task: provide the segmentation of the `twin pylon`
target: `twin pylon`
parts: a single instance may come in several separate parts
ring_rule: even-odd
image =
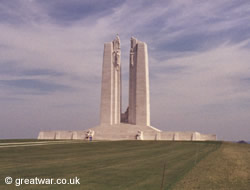
[[[119,36],[115,36],[117,37],[111,42],[105,43],[104,46],[103,64],[102,77],[101,102],[100,125],[116,125],[121,123],[126,123],[136,125],[150,126],[150,110],[149,87],[148,55],[146,43],[139,41],[132,37],[131,40],[130,54],[129,65],[129,104],[126,112],[121,114],[121,102],[122,98],[121,87],[122,84],[121,79],[121,56],[120,41]]]

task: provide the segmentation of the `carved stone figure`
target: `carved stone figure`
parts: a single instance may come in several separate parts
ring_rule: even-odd
[[[116,70],[118,71],[120,68],[120,53],[121,55],[120,50],[120,39],[118,35],[118,33],[116,37],[114,41],[113,39],[113,63],[115,67]]]
[[[90,129],[86,132],[85,137],[86,135],[86,139],[93,138],[93,137],[95,133],[93,130]]]
[[[140,131],[137,132],[136,139],[139,140],[143,140],[143,131],[138,130]]]

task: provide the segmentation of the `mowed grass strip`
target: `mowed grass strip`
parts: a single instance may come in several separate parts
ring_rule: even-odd
[[[0,140],[0,144],[3,143],[11,143],[26,142],[39,142],[40,140],[34,139],[2,139]],[[47,140],[41,140],[42,141],[49,141]]]
[[[78,143],[86,143],[86,141],[76,141],[66,140],[62,141],[62,140],[60,141],[34,141],[30,142],[32,141],[24,142],[13,142],[9,143],[9,142],[6,143],[0,142],[0,148],[8,148],[13,147],[13,148],[17,147],[34,146],[49,145],[54,144],[64,144],[69,143],[67,144]]]
[[[207,157],[194,167],[183,179],[177,183],[174,189],[179,190],[183,189],[194,190],[250,190],[250,144],[223,143],[221,147],[216,151],[207,156]]]
[[[55,144],[46,146],[26,147],[4,148],[0,149],[0,189],[16,189],[15,184],[9,185],[4,184],[4,177],[9,176],[16,178],[65,178],[67,179],[76,177],[80,178],[81,185],[22,185],[21,189],[72,189],[95,190],[132,190],[156,190],[161,188],[164,163],[166,167],[164,182],[164,189],[171,189],[186,174],[198,163],[208,155],[218,149],[222,143],[218,142],[178,142],[156,141],[117,141],[115,142],[81,143],[71,144]]]

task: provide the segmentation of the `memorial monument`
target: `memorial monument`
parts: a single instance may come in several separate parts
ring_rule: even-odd
[[[103,62],[102,71],[101,104],[100,102],[100,124],[96,127],[81,131],[41,131],[39,134],[38,139],[70,139],[103,140],[193,140],[216,140],[216,135],[207,134],[203,134],[196,132],[174,132],[162,131],[151,126],[150,121],[150,105],[148,55],[147,47],[146,43],[140,41],[132,37],[131,40],[129,67],[129,94],[128,107],[125,113],[122,113],[122,106],[121,102],[122,98],[121,63],[121,45],[119,36],[117,35],[113,41],[104,44]]]

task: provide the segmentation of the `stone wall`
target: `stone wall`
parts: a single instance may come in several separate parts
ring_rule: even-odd
[[[68,140],[83,140],[85,139],[85,135],[87,131],[41,131],[38,136],[38,139],[41,140],[63,140],[61,139]]]
[[[144,126],[125,124],[115,125],[111,126],[107,125],[99,126],[91,129],[94,133],[93,140],[134,140],[138,139],[138,133],[144,134],[139,139],[142,140],[157,140],[180,141],[216,141],[216,135],[212,134],[201,134],[197,132],[171,132],[161,131],[152,127],[148,126]],[[66,140],[86,140],[86,134],[88,130],[82,131],[41,131],[38,136],[38,139],[57,140],[65,139]]]

